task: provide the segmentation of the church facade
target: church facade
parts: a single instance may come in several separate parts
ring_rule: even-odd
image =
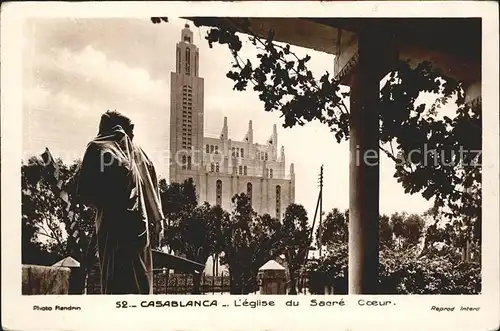
[[[199,49],[193,42],[193,34],[188,25],[181,32],[181,38],[176,47],[176,71],[171,73],[170,153],[170,161],[169,176],[170,182],[182,182],[187,179],[192,178],[196,186],[197,196],[200,203],[206,201],[213,205],[218,204],[228,211],[232,210],[231,198],[236,194],[245,193],[250,197],[254,210],[260,214],[266,213],[281,220],[287,206],[295,201],[295,178],[293,162],[287,173],[284,147],[278,148],[278,136],[276,124],[272,127],[272,131],[268,140],[262,144],[255,142],[253,136],[252,120],[248,124],[248,129],[242,140],[231,140],[226,116],[223,120],[220,136],[216,138],[206,137],[204,133],[204,80],[199,75]]]

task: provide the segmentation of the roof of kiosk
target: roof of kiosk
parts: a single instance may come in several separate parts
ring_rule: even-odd
[[[266,262],[263,266],[258,269],[260,270],[285,270],[285,268],[280,264],[274,260],[269,260],[271,261]]]
[[[76,260],[70,256],[67,257],[59,261],[52,265],[54,267],[69,267],[71,268],[76,267],[80,267],[80,263]]]

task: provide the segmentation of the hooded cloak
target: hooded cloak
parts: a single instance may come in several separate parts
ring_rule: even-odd
[[[133,124],[127,117],[115,111],[109,111],[101,116],[98,135],[88,145],[82,163],[78,179],[77,194],[84,203],[98,209],[95,223],[99,261],[101,272],[101,290],[103,294],[152,294],[152,260],[149,224],[164,220],[161,204],[158,182],[154,166],[142,149],[133,143]]]

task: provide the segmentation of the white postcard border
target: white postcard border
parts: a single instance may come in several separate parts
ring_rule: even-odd
[[[1,197],[2,235],[2,327],[15,330],[50,330],[63,329],[80,330],[110,329],[151,330],[180,329],[184,330],[259,329],[275,330],[342,329],[399,329],[432,330],[453,329],[457,330],[494,329],[498,327],[499,295],[499,181],[499,175],[498,28],[498,4],[493,2],[362,2],[160,2],[24,3],[9,3],[2,5],[1,30],[2,115],[1,119],[2,193]],[[299,296],[231,296],[227,295],[199,296],[21,296],[21,277],[20,224],[19,220],[21,203],[20,182],[22,86],[22,21],[29,17],[135,17],[168,16],[175,17],[188,16],[211,16],[364,17],[483,17],[482,75],[484,120],[483,125],[483,217],[482,294],[475,296]],[[116,302],[124,300],[140,306],[142,301],[187,301],[200,300],[217,300],[220,307],[182,308],[142,308],[128,309],[116,308]],[[429,310],[433,306],[481,306],[480,312],[437,312]],[[81,307],[82,311],[55,312],[33,311],[35,305],[41,306],[72,305]],[[234,307],[236,300],[262,300],[275,302],[276,307]],[[324,307],[309,307],[310,299],[344,301],[346,306]],[[359,299],[396,303],[385,307],[368,307],[359,305]],[[288,307],[284,304],[289,300],[300,301],[300,307]]]

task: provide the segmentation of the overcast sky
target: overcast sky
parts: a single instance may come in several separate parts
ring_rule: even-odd
[[[164,160],[169,144],[168,130],[170,98],[170,72],[175,70],[175,45],[180,39],[181,30],[186,21],[172,18],[169,23],[154,25],[147,19],[48,19],[28,22],[25,27],[24,62],[23,151],[26,156],[42,152],[47,145],[55,156],[69,162],[82,157],[87,142],[95,136],[101,114],[108,109],[116,109],[130,117],[136,123],[136,139],[152,157],[161,176],[168,178],[168,167]],[[232,81],[224,76],[231,67],[231,56],[227,48],[217,45],[211,50],[204,38],[206,30],[197,28],[191,24],[195,43],[200,49],[200,75],[205,81],[205,135],[219,135],[224,115],[228,117],[229,135],[231,139],[242,140],[248,128],[248,120],[253,120],[254,141],[264,143],[271,133],[273,124],[278,124],[278,143],[285,146],[288,172],[290,162],[295,163],[296,181],[296,202],[304,205],[312,219],[318,193],[317,178],[320,166],[324,163],[324,190],[323,207],[325,211],[335,208],[348,209],[348,142],[338,144],[325,125],[313,122],[301,127],[284,129],[277,113],[268,113],[263,110],[263,104],[253,91],[242,92],[232,91]],[[394,169],[392,162],[384,157],[381,161],[381,190],[380,209],[382,214],[403,211],[420,214],[432,205],[418,195],[407,195],[393,177]],[[317,75],[333,71],[333,55],[292,47],[298,55],[310,54],[309,68]],[[245,43],[241,53],[242,57],[253,58],[256,53],[250,43]]]

